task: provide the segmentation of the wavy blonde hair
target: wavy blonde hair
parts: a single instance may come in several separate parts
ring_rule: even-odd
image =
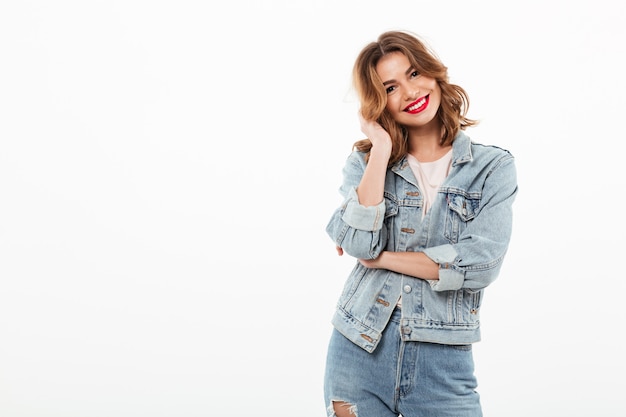
[[[393,52],[401,52],[407,57],[413,67],[421,74],[435,79],[441,90],[441,103],[437,113],[442,123],[442,132],[441,145],[451,144],[458,132],[479,122],[466,117],[469,106],[469,98],[465,90],[459,86],[449,83],[448,78],[447,68],[429,48],[412,33],[399,31],[389,31],[380,35],[376,42],[372,42],[364,47],[358,56],[353,68],[353,84],[360,102],[362,116],[368,120],[375,120],[390,134],[392,141],[392,153],[388,164],[391,165],[398,161],[408,152],[407,135],[405,128],[394,120],[386,109],[387,99],[387,94],[384,86],[376,71],[376,66],[382,57]],[[363,139],[354,143],[354,148],[360,151],[369,153],[372,145],[369,139]]]

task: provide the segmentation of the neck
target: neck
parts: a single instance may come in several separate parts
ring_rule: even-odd
[[[431,128],[424,127],[418,130],[417,129],[409,130],[408,141],[408,152],[420,162],[431,162],[440,158],[451,149],[451,144],[441,145],[442,130],[440,126],[435,126]]]

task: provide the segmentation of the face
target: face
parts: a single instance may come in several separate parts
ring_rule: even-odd
[[[441,100],[441,90],[435,79],[420,74],[411,64],[406,56],[400,52],[393,52],[382,57],[376,67],[376,71],[382,81],[387,94],[387,103],[386,108],[398,123],[407,127],[420,128],[433,122],[438,123],[436,116]]]

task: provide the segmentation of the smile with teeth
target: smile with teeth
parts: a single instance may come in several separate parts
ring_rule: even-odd
[[[428,102],[428,96],[425,96],[412,103],[404,109],[404,111],[415,114],[420,112],[425,109]]]

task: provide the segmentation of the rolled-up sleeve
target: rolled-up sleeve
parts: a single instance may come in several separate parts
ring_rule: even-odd
[[[439,269],[439,279],[428,281],[432,289],[436,291],[457,290],[463,287],[465,276],[464,272],[454,267],[458,254],[452,245],[447,244],[425,249],[423,253],[440,266]]]
[[[352,188],[349,192],[345,204],[345,210],[342,216],[343,221],[349,226],[359,230],[368,231],[375,231],[380,230],[384,218],[385,208],[385,200],[381,201],[378,205],[372,206],[365,206],[360,204],[357,196],[356,188]]]

